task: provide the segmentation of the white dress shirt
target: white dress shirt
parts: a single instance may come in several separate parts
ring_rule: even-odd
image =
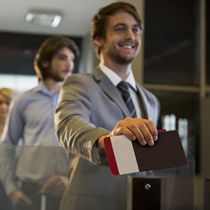
[[[136,112],[137,117],[140,118],[141,118],[141,112],[138,100],[137,93],[136,83],[134,78],[132,70],[131,70],[129,75],[128,76],[125,80],[130,85],[129,88],[129,92],[131,96]],[[117,86],[122,80],[116,73],[101,63],[100,62],[99,66],[102,71],[110,80],[113,84],[113,85],[117,87]]]

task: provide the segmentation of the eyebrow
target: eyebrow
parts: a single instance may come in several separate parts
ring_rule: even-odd
[[[62,53],[58,53],[57,55],[59,56],[63,56],[68,57],[66,54]]]
[[[61,56],[68,58],[68,57],[69,56],[64,53],[59,53],[56,55]],[[75,55],[73,54],[72,53],[71,59],[75,59]]]
[[[115,25],[114,28],[121,26],[125,27],[127,24],[123,23],[119,23]],[[141,27],[137,24],[135,24],[131,27],[136,27],[140,28]]]

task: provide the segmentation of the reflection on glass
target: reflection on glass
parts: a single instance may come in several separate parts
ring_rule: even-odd
[[[178,130],[181,140],[182,138],[183,147],[188,151],[192,153],[195,158],[196,172],[198,172],[200,167],[198,157],[199,153],[197,145],[199,137],[199,129],[200,123],[198,119],[200,115],[199,108],[199,94],[197,93],[178,92],[172,91],[155,91],[151,91],[156,95],[160,102],[161,106],[160,120],[158,123],[158,128],[160,129],[165,128],[166,130],[171,129],[171,124],[173,121],[173,129]],[[174,117],[171,118],[174,114],[175,118]]]
[[[169,115],[165,115],[162,120],[163,124],[162,128],[166,130],[167,131],[174,130],[178,130],[178,131],[180,138],[184,151],[188,151],[188,121],[185,117],[184,119],[180,118],[177,120],[176,121],[176,116],[173,114]]]
[[[193,208],[193,194],[194,170],[194,158],[190,153],[186,153],[187,160],[188,164],[185,166],[151,171],[139,172],[139,173],[115,176],[110,172],[109,167],[96,165],[86,160],[72,154],[69,155],[69,164],[76,164],[75,160],[82,161],[90,167],[93,173],[80,174],[75,171],[69,171],[68,176],[72,178],[67,187],[62,197],[49,195],[48,191],[43,189],[43,185],[53,173],[58,173],[62,174],[64,169],[62,165],[53,168],[53,165],[56,165],[58,155],[62,152],[62,148],[58,147],[52,147],[42,146],[44,147],[28,146],[0,145],[0,176],[3,181],[3,187],[15,185],[32,201],[32,204],[24,204],[26,202],[22,196],[20,200],[16,205],[16,209],[29,210],[34,205],[33,209],[52,210],[66,210],[63,206],[68,201],[68,210],[108,210],[126,210],[131,207],[133,198],[137,199],[139,204],[147,198],[145,190],[139,186],[139,192],[143,193],[140,198],[136,193],[131,193],[132,189],[130,180],[133,179],[156,179],[161,180],[164,186],[161,191],[162,199],[165,203],[162,203],[163,207],[173,210],[182,208],[186,210]],[[17,164],[18,155],[15,155],[17,151],[26,155],[24,159],[19,160]],[[18,165],[15,174],[10,173],[14,170],[13,165]],[[8,154],[13,154],[13,160],[7,158]],[[31,159],[31,154],[36,154],[36,159]],[[54,183],[55,190],[59,188],[58,183]],[[150,196],[148,202],[152,203],[153,197]],[[93,149],[95,153],[99,153],[99,149]],[[98,173],[99,169],[104,173]],[[45,176],[42,176],[44,171]],[[28,173],[30,170],[31,174]],[[13,175],[15,175],[12,180]]]
[[[188,149],[188,121],[185,117],[184,119],[180,118],[178,121],[178,130],[182,144],[184,150],[187,151]]]
[[[58,210],[62,196],[65,190],[66,186],[68,182],[67,176],[69,163],[68,162],[67,151],[60,147],[52,147],[22,146],[18,146],[2,144],[0,146],[0,177],[3,185],[5,189],[6,193],[11,200],[16,210],[21,210],[40,209],[41,205],[43,207],[47,204],[47,209],[52,210]]]
[[[163,121],[163,127],[161,127],[167,131],[174,130],[176,130],[176,116],[173,114],[169,115],[164,116]]]

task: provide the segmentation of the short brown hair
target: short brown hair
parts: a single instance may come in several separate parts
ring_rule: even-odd
[[[92,18],[91,27],[91,35],[93,42],[94,47],[97,55],[98,57],[100,54],[100,48],[94,41],[97,36],[103,38],[101,39],[106,40],[106,26],[108,25],[109,17],[110,16],[114,15],[115,13],[120,11],[124,11],[132,15],[137,22],[141,30],[143,30],[143,23],[138,14],[135,6],[127,2],[117,2],[109,5],[100,9],[99,10],[97,14]]]
[[[69,48],[74,54],[75,55],[75,59],[74,62],[76,63],[79,57],[79,55],[80,53],[78,48],[74,42],[68,38],[60,36],[53,36],[44,41],[40,48],[39,49],[34,61],[34,67],[38,77],[40,78],[38,79],[45,79],[49,77],[49,68],[45,68],[42,64],[42,63],[47,61],[50,63],[54,55],[61,49],[65,47]]]

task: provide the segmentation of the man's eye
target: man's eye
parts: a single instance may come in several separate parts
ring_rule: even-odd
[[[75,62],[75,56],[71,56],[73,57],[70,57],[70,60],[73,62]]]
[[[116,31],[123,31],[125,29],[123,28],[117,28]]]
[[[65,57],[59,57],[60,60],[65,60],[67,58]]]
[[[135,28],[134,27],[133,32],[138,33],[140,33],[140,29],[139,28]]]

